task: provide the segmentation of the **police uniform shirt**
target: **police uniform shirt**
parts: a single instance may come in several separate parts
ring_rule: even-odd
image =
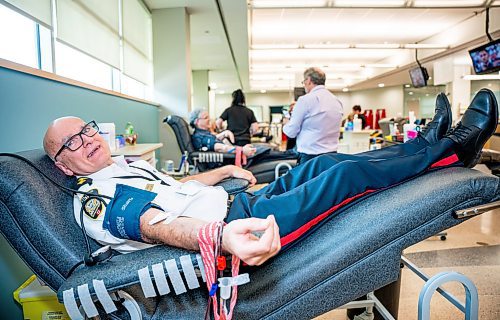
[[[77,182],[79,186],[79,190],[113,197],[118,183],[157,193],[152,203],[172,217],[179,216],[191,217],[206,221],[219,221],[225,218],[227,211],[227,205],[228,195],[222,187],[207,186],[197,181],[193,180],[183,183],[176,180],[159,172],[147,162],[143,160],[137,161],[128,165],[122,156],[113,158],[114,164],[86,177],[78,177]],[[83,219],[86,231],[88,235],[103,245],[109,245],[114,249],[120,252],[125,253],[150,247],[153,245],[126,239],[121,239],[114,236],[107,230],[103,228],[103,222],[107,207],[97,199],[92,199],[86,203],[83,212]],[[80,226],[80,212],[82,202],[87,199],[85,195],[78,194],[74,199],[74,213],[76,221]],[[111,200],[104,199],[107,204]],[[155,176],[162,180],[157,180]]]

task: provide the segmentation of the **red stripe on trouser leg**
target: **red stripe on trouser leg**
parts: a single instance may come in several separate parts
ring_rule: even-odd
[[[457,162],[460,161],[457,155],[455,154],[452,155],[447,157],[443,159],[438,161],[431,165],[430,169],[436,168],[448,166]]]
[[[327,210],[294,231],[288,234],[280,239],[282,247],[293,242],[298,239],[302,236],[313,227],[333,213],[335,211],[353,201],[359,198],[374,192],[378,190],[367,190],[363,192],[352,197],[351,197],[344,200],[340,203]],[[453,164],[459,161],[459,160],[456,154],[451,155],[434,163],[430,166],[430,169],[436,168],[440,168],[448,166]],[[389,187],[393,187],[393,185]]]
[[[280,239],[281,245],[284,246],[291,243],[299,238],[308,231],[314,226],[323,220],[336,210],[361,197],[376,191],[378,190],[367,190],[363,192],[352,197],[351,197],[344,200],[340,203],[334,206],[323,213],[322,213],[299,228],[285,236]]]

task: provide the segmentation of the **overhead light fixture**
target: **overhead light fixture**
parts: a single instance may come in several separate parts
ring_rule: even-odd
[[[378,86],[380,88],[384,87],[386,85],[383,83],[379,83]]]
[[[250,80],[255,80],[259,81],[260,80],[294,80],[295,78],[295,74],[290,73],[286,73],[266,72],[260,72],[257,74],[252,72],[250,76]],[[286,70],[281,70],[284,71]]]
[[[405,88],[409,88],[411,86],[409,84],[405,84],[404,86]]]
[[[261,92],[260,93],[264,94],[264,93],[268,92],[264,89],[263,89],[259,91]]]
[[[370,68],[397,68],[398,66],[399,65],[391,64],[367,64],[362,66]]]
[[[407,0],[379,0],[375,1],[371,0],[335,0],[334,2],[334,6],[339,7],[385,7],[389,6],[400,7],[405,5],[406,1]]]
[[[219,93],[220,94],[225,94],[225,91],[224,90],[220,90]]]
[[[289,49],[348,49],[352,48],[361,49],[449,49],[450,45],[440,44],[412,43],[405,44],[391,43],[358,44],[340,43],[330,43],[308,44],[299,44],[290,43],[286,44],[253,44],[250,49],[257,50]]]
[[[410,95],[413,95],[415,93],[411,91],[407,93]]]
[[[364,49],[396,49],[401,48],[401,45],[399,44],[387,43],[382,43],[378,44],[355,44],[354,46],[355,48]]]
[[[404,44],[403,47],[407,49],[449,49],[449,45],[434,44],[416,43],[414,44]]]
[[[343,88],[342,90],[343,92],[347,92],[350,90],[347,88]]]
[[[252,49],[257,50],[276,49],[298,49],[300,46],[297,44],[253,44],[252,47]]]
[[[467,6],[472,7],[479,6],[483,6],[483,5],[485,1],[481,0],[414,0],[413,2],[413,6],[416,7],[462,7]]]
[[[478,75],[464,75],[463,78],[465,80],[500,80],[500,73],[496,74]]]
[[[333,43],[329,44],[305,44],[304,43],[303,48],[308,49],[347,49],[351,47],[351,45],[349,44],[336,44]]]
[[[268,8],[299,7],[303,7],[307,8],[312,7],[324,7],[328,5],[328,0],[284,0],[286,1],[280,0],[254,0],[251,2],[253,8]]]

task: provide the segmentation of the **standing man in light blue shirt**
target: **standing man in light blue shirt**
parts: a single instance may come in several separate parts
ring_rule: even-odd
[[[337,151],[338,146],[341,122],[343,114],[343,106],[339,99],[328,90],[325,86],[326,77],[324,72],[318,68],[312,67],[304,71],[304,79],[303,84],[307,94],[299,98],[294,108],[292,118],[284,120],[284,124],[283,131],[288,137],[297,138],[297,150],[299,154],[298,164],[303,163],[321,154]]]

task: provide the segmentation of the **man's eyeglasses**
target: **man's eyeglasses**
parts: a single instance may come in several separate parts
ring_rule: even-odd
[[[308,79],[303,79],[305,80],[301,81],[301,83],[303,86]]]
[[[82,134],[89,137],[93,137],[99,130],[99,128],[95,122],[96,121],[91,121],[85,125],[80,132],[70,137],[63,145],[55,155],[54,160],[57,160],[57,157],[61,154],[64,149],[68,149],[71,151],[75,151],[79,149],[83,144],[83,139]]]

